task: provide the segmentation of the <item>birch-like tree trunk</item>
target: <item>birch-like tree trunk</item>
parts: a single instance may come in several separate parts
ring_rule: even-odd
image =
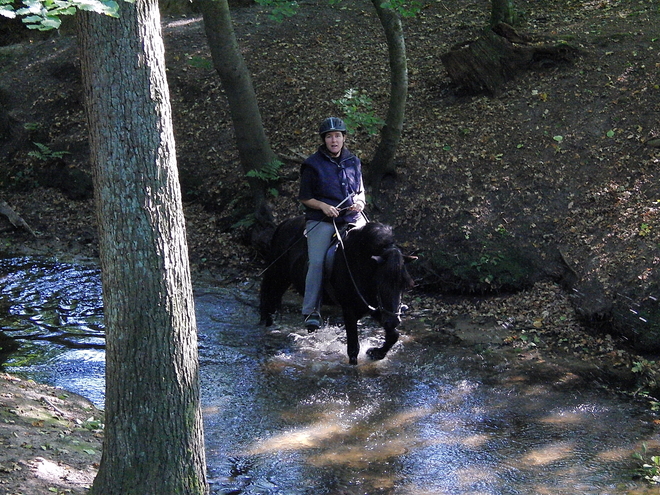
[[[405,41],[400,15],[394,10],[382,7],[382,0],[372,0],[386,37],[388,49],[390,70],[390,100],[385,124],[381,131],[379,144],[370,163],[367,179],[368,184],[373,187],[373,192],[377,192],[382,178],[387,175],[395,173],[394,159],[402,134],[408,87],[408,77]]]

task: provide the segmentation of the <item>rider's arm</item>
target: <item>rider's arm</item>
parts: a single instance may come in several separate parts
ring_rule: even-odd
[[[326,216],[331,217],[336,217],[339,215],[339,211],[333,206],[313,198],[309,199],[302,199],[300,200],[302,204],[309,208],[321,210]]]

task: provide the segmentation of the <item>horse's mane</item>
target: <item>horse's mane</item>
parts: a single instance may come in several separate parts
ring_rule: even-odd
[[[381,255],[386,248],[394,246],[395,242],[393,230],[391,226],[376,222],[369,222],[362,227],[350,230],[345,241],[346,245],[346,249],[354,249],[365,256]]]

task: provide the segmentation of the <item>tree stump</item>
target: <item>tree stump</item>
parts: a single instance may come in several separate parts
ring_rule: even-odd
[[[546,67],[573,60],[578,50],[570,45],[563,43],[552,45],[532,45],[533,40],[530,36],[518,33],[509,25],[501,23],[486,31],[479,39],[455,47],[449,52],[441,56],[441,60],[451,80],[469,94],[484,94],[495,95],[505,83],[515,78],[520,71],[539,67]]]

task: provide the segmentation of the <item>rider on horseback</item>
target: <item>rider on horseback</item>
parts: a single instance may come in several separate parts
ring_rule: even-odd
[[[306,226],[305,233],[307,239],[309,260],[302,311],[307,329],[311,332],[319,328],[322,323],[320,312],[322,291],[324,260],[335,233],[335,224],[339,229],[348,224],[364,225],[366,220],[362,212],[366,204],[360,160],[345,147],[346,127],[341,118],[329,117],[322,122],[319,129],[322,144],[316,152],[306,159],[301,168],[301,180],[298,198],[305,207]]]

